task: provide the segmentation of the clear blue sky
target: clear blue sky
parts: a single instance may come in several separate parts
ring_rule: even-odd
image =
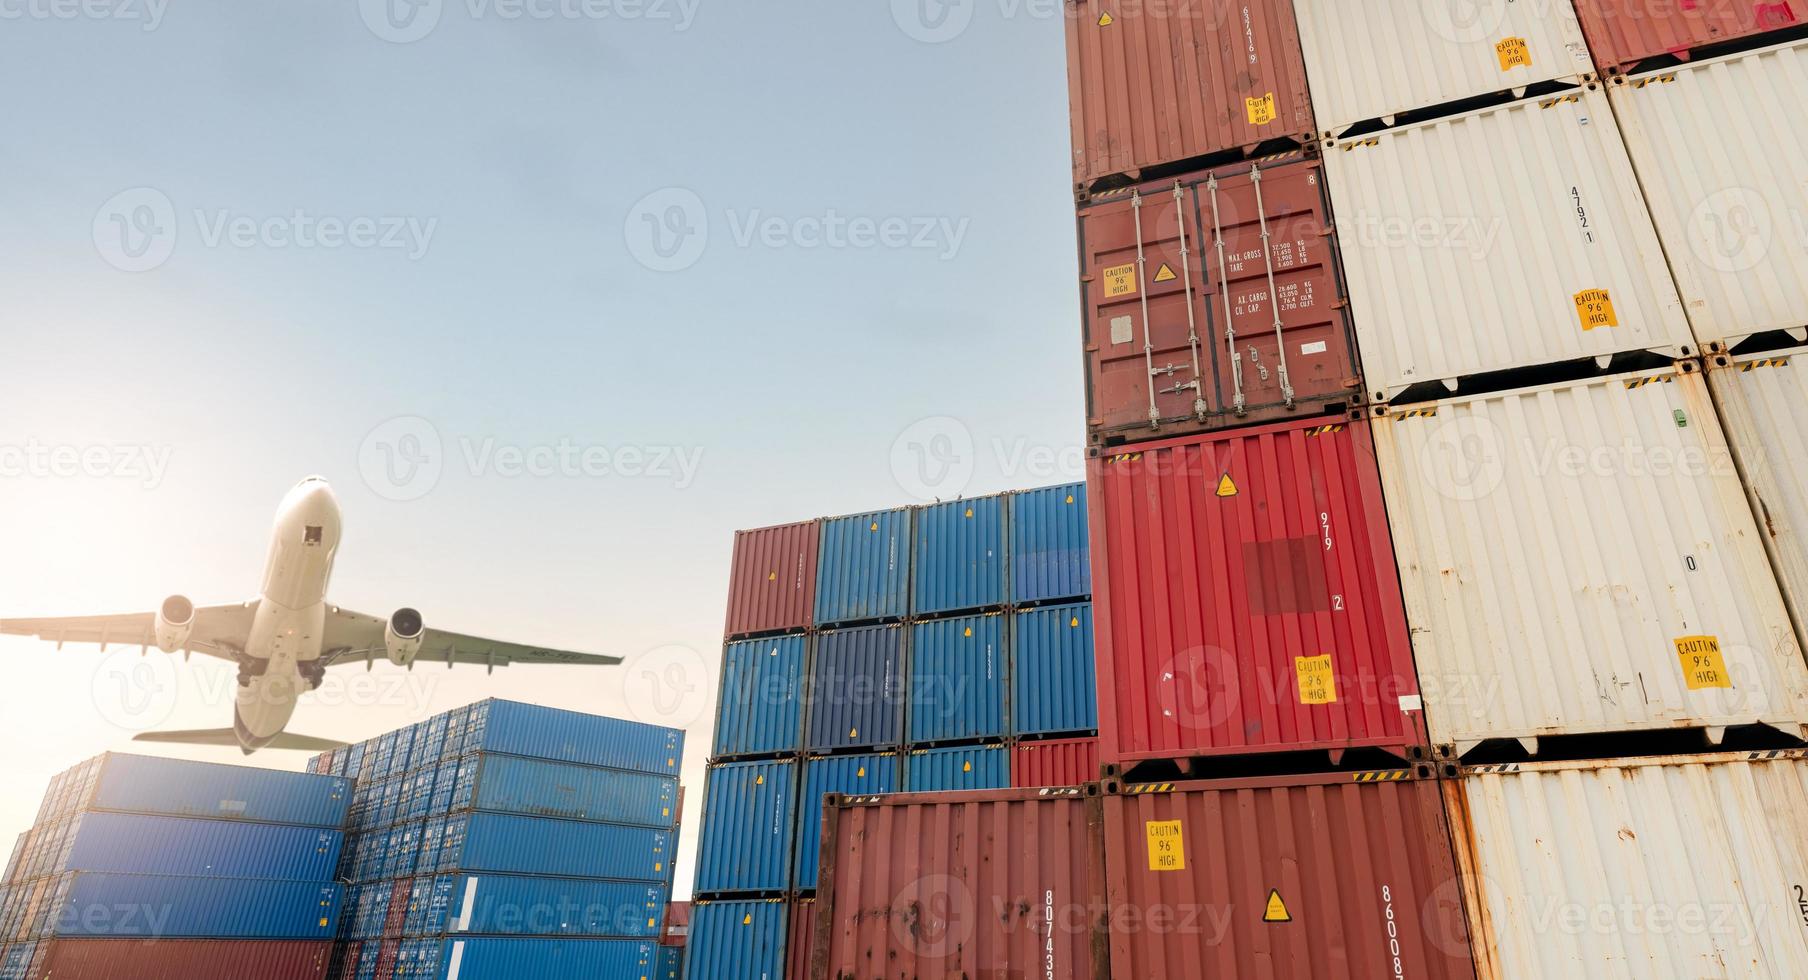
[[[212,604],[254,592],[274,505],[301,475],[322,473],[338,488],[348,521],[333,600],[372,613],[416,604],[434,625],[631,656],[621,671],[416,672],[414,689],[344,690],[336,705],[304,704],[294,730],[355,739],[490,694],[687,726],[692,806],[679,890],[688,891],[733,528],[1067,480],[1078,475],[1082,407],[1061,4],[1028,0],[742,3],[689,0],[482,0],[284,3],[12,0],[0,5],[0,270],[0,616],[147,610],[172,591]],[[231,719],[213,664],[161,675],[152,711],[121,720],[118,687],[135,667],[95,651],[0,640],[1,841],[27,827],[49,775],[96,752],[125,747],[135,727],[215,727]],[[299,757],[264,754],[257,764],[299,766]]]

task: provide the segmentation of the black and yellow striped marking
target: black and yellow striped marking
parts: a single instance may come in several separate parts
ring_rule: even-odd
[[[1306,435],[1309,437],[1316,437],[1343,431],[1347,426],[1341,423],[1321,426],[1307,430]]]
[[[1379,139],[1375,137],[1343,143],[1341,148],[1345,153],[1360,148],[1370,148],[1379,146]]]
[[[1411,778],[1411,770],[1390,770],[1386,771],[1353,773],[1353,781],[1360,783],[1385,782],[1405,781]]]
[[[1176,784],[1170,783],[1149,783],[1147,784],[1131,784],[1123,786],[1123,794],[1128,795],[1146,795],[1173,792]]]
[[[1582,100],[1579,94],[1573,93],[1550,99],[1542,100],[1539,104],[1541,109],[1549,109],[1559,105],[1578,103]]]
[[[1664,375],[1652,377],[1630,379],[1624,383],[1627,390],[1636,390],[1657,383],[1672,384],[1675,380],[1675,375]]]
[[[1119,454],[1108,457],[1107,463],[1113,465],[1125,462],[1140,460],[1142,453],[1138,452],[1137,453]]]
[[[1746,373],[1762,368],[1786,367],[1791,361],[1788,357],[1756,360],[1744,363],[1740,365],[1741,372]]]
[[[1436,417],[1438,409],[1434,408],[1402,411],[1393,414],[1395,423],[1411,419]]]
[[[1641,89],[1654,84],[1667,84],[1675,82],[1678,78],[1674,72],[1641,79],[1629,83],[1633,89]]]

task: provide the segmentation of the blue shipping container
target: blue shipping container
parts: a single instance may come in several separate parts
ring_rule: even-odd
[[[796,821],[799,764],[795,759],[763,762],[729,763],[710,767],[707,773],[696,882],[698,893],[783,891],[790,887]]]
[[[799,839],[794,877],[797,891],[815,890],[818,882],[823,799],[826,794],[863,795],[901,792],[902,785],[899,757],[895,754],[815,758],[807,761],[803,797],[799,807]]]
[[[494,872],[661,882],[668,878],[675,845],[672,831],[507,814],[477,812],[448,818],[435,872]]]
[[[974,746],[914,751],[906,761],[906,792],[963,791],[1006,788],[1010,787],[1009,753],[1003,746]]]
[[[473,809],[635,825],[669,829],[675,825],[678,790],[678,777],[600,768],[512,756],[479,753],[461,760],[450,810]]]
[[[197,875],[313,881],[332,880],[344,838],[340,831],[315,828],[95,811],[74,818],[67,851],[53,871],[98,871],[159,875]]]
[[[97,774],[80,797],[72,800],[69,811],[87,809],[253,821],[338,829],[345,825],[353,783],[346,778],[125,754],[101,755]]]
[[[31,966],[39,945],[35,943],[15,943],[5,946],[0,954],[0,980],[30,980]]]
[[[409,936],[494,935],[642,938],[657,938],[664,907],[671,895],[664,884],[547,877],[450,874],[431,879],[423,913],[406,932]]]
[[[1017,612],[1013,626],[1014,646],[1012,716],[1017,735],[1094,731],[1098,727],[1092,603],[1077,603]]]
[[[574,978],[636,978],[651,976],[657,948],[653,942],[614,939],[504,938],[447,939],[424,971],[417,965],[407,974],[408,980],[570,980]]]
[[[1015,493],[1010,496],[1011,554],[1011,595],[1014,603],[1034,603],[1091,596],[1092,588],[1090,571],[1086,484],[1076,483]]]
[[[978,609],[1002,605],[1005,600],[1005,505],[1001,495],[936,504],[919,509],[915,521],[913,613],[929,614]]]
[[[801,751],[803,744],[803,705],[802,690],[809,639],[798,635],[762,640],[743,641],[725,645],[723,674],[713,754],[718,758]]]
[[[909,611],[911,510],[903,509],[826,520],[822,526],[814,621],[820,626],[902,618]]]
[[[1006,735],[1004,615],[990,614],[916,623],[911,626],[910,677],[908,697],[908,741],[915,743],[1002,736]]]
[[[693,903],[691,927],[685,959],[687,980],[781,980],[785,977],[787,929],[787,909],[783,900],[760,901],[698,901]]]
[[[811,658],[807,693],[809,724],[808,750],[818,752],[849,748],[883,748],[902,744],[905,698],[903,670],[905,628],[891,625],[828,632],[817,635],[815,655]]]
[[[474,751],[509,754],[609,768],[677,776],[682,764],[683,734],[680,730],[570,711],[499,700],[490,700],[472,704],[463,735],[461,755]]]
[[[657,950],[656,971],[652,980],[682,980],[684,965],[685,948],[681,946],[668,946],[662,945]]]
[[[333,939],[343,897],[339,886],[331,883],[222,878],[86,873],[76,873],[59,880],[51,931],[58,936],[161,938]]]

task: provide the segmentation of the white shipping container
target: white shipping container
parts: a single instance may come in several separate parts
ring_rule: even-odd
[[[1808,673],[1700,370],[1688,361],[1676,369],[1455,399],[1376,418],[1374,436],[1431,737],[1464,753],[1486,739],[1520,739],[1535,753],[1541,737],[1682,727],[1702,727],[1717,741],[1725,726],[1765,723],[1799,736],[1808,722]]]
[[[1400,113],[1591,73],[1595,70],[1571,0],[1473,0],[1465,4],[1427,3],[1422,0],[1294,0],[1316,117],[1326,135],[1338,134],[1357,122],[1391,118]]]
[[[1718,357],[1708,376],[1731,447],[1738,459],[1762,534],[1801,638],[1808,623],[1808,450],[1808,347],[1737,359]]]
[[[1477,767],[1445,785],[1481,980],[1528,978],[1794,980],[1808,977],[1808,765],[1799,751]]]
[[[1808,133],[1799,120],[1808,98],[1808,40],[1614,81],[1611,98],[1680,287],[1698,343],[1729,348],[1759,331],[1789,330],[1798,341],[1808,340],[1808,191]]]
[[[1693,355],[1694,341],[1604,92],[1594,82],[1567,95],[1527,100],[1327,145],[1325,160],[1364,368],[1376,400],[1390,399],[1412,385],[1441,381],[1452,387],[1465,376],[1647,350],[1678,356]]]

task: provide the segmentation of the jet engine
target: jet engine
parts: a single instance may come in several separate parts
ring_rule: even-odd
[[[155,643],[164,653],[174,653],[185,648],[194,624],[195,608],[191,600],[181,595],[172,595],[162,602],[155,617],[154,630]]]
[[[417,610],[404,607],[393,613],[386,624],[385,633],[386,654],[391,662],[400,666],[410,666],[420,651],[424,635],[424,623],[421,615]]]

